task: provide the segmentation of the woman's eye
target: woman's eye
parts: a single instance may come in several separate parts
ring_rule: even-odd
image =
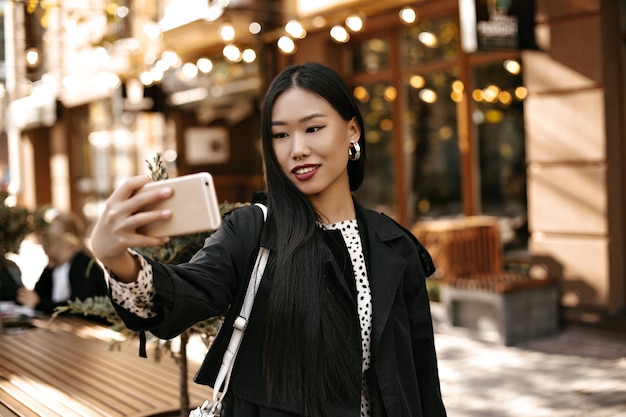
[[[313,133],[318,131],[322,129],[324,127],[322,126],[310,126],[312,127],[308,127],[306,130],[307,133]]]
[[[285,138],[287,136],[286,133],[282,132],[277,132],[272,134],[272,138],[275,139]]]

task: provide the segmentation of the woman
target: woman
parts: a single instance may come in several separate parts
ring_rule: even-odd
[[[138,176],[128,180],[112,193],[91,237],[94,252],[110,272],[112,297],[123,320],[134,330],[148,330],[163,338],[171,338],[199,320],[226,312],[225,322],[196,377],[196,382],[212,385],[238,313],[259,246],[270,248],[270,258],[237,356],[223,408],[223,417],[248,417],[343,416],[433,417],[446,415],[441,398],[424,269],[433,272],[429,255],[413,237],[388,217],[362,208],[350,194],[362,184],[365,166],[365,135],[362,117],[348,87],[337,73],[315,62],[286,68],[270,85],[263,104],[261,139],[266,172],[268,217],[265,224],[260,210],[251,205],[232,212],[189,263],[176,266],[162,265],[131,252],[127,248],[164,244],[168,239],[138,235],[137,229],[151,222],[168,218],[171,212],[141,211],[143,206],[168,197],[171,192],[133,195],[147,180]]]

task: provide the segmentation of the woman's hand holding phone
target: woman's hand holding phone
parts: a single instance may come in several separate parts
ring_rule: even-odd
[[[154,222],[169,219],[172,215],[171,210],[154,210],[144,211],[145,207],[169,199],[173,194],[173,188],[165,187],[142,193],[136,192],[151,181],[144,176],[136,176],[128,179],[115,189],[111,196],[107,199],[103,210],[99,217],[91,234],[91,249],[96,257],[119,278],[125,281],[132,281],[136,279],[138,268],[136,262],[127,250],[132,247],[141,247],[162,245],[168,242],[169,238],[152,236],[141,233],[138,230]]]
[[[109,197],[92,233],[91,240],[92,249],[96,257],[117,275],[124,274],[138,267],[126,249],[133,247],[157,246],[167,243],[170,236],[196,233],[217,229],[221,223],[221,215],[212,176],[205,172],[159,181],[151,182],[147,178],[139,176],[130,178],[120,185]]]

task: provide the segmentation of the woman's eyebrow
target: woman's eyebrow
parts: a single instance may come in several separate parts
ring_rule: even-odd
[[[326,115],[322,113],[313,113],[313,114],[306,116],[300,119],[299,122],[305,122],[318,117],[326,117]]]
[[[298,120],[299,124],[319,117],[326,117],[326,115],[322,113],[314,113],[309,115],[308,115]],[[282,125],[286,125],[287,123],[288,122],[278,121],[271,121],[271,125],[273,126]]]

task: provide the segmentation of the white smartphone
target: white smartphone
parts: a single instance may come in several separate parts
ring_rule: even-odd
[[[173,236],[203,232],[217,229],[221,224],[221,215],[212,176],[207,171],[154,182],[147,184],[136,192],[139,193],[164,187],[171,187],[174,192],[173,196],[156,204],[146,206],[143,211],[154,210],[171,210],[172,215],[169,219],[152,223],[140,229],[141,233],[152,236]]]

